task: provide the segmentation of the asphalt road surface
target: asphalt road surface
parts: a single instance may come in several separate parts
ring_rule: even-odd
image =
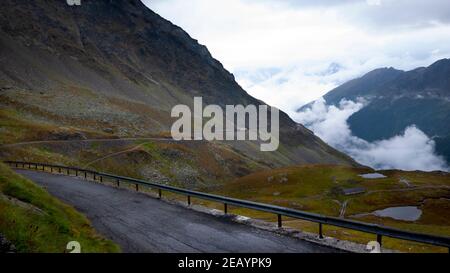
[[[234,222],[224,217],[219,217],[196,211],[156,199],[144,194],[86,181],[80,178],[23,170],[16,171],[45,188],[54,196],[73,206],[88,217],[97,231],[119,244],[124,252],[167,252],[171,253],[186,252],[210,252],[229,253],[246,252],[250,253],[267,252],[335,252],[336,250],[298,239],[255,228],[250,226]]]

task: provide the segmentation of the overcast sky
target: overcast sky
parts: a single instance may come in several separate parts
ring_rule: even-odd
[[[394,67],[400,69],[409,69],[430,64],[438,59],[450,57],[450,0],[318,0],[314,1],[298,0],[143,0],[151,9],[185,30],[202,44],[206,45],[214,57],[223,63],[226,69],[235,74],[238,81],[250,94],[289,113],[303,104],[320,97],[333,88],[342,83],[378,67]]]

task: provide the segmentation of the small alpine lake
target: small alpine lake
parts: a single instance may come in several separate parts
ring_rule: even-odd
[[[422,214],[422,210],[414,206],[404,206],[400,207],[392,207],[381,210],[374,211],[372,214],[377,216],[380,217],[387,217],[392,218],[397,220],[410,221],[414,221],[419,220]]]
[[[366,179],[375,179],[386,178],[386,176],[382,174],[378,173],[368,173],[366,174],[360,174],[359,176]]]

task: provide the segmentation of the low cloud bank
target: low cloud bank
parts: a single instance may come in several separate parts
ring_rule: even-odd
[[[347,119],[365,106],[367,102],[362,99],[355,101],[342,100],[338,106],[327,105],[324,99],[319,99],[313,103],[311,107],[301,112],[295,114],[294,118],[299,122],[305,125],[326,142],[337,149],[347,153],[360,163],[378,169],[424,170],[423,171],[441,170],[448,171],[449,169],[444,159],[435,153],[435,142],[414,125],[407,127],[403,134],[395,136],[389,139],[373,142],[368,142],[353,135],[347,123]]]

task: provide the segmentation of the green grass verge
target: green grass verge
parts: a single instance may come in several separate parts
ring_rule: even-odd
[[[86,217],[81,214],[71,207],[63,203],[50,195],[47,191],[28,180],[17,174],[5,165],[0,162],[0,232],[10,241],[14,244],[18,252],[45,253],[60,253],[66,251],[66,246],[69,241],[78,241],[81,245],[81,252],[120,252],[119,246],[97,234]]]

